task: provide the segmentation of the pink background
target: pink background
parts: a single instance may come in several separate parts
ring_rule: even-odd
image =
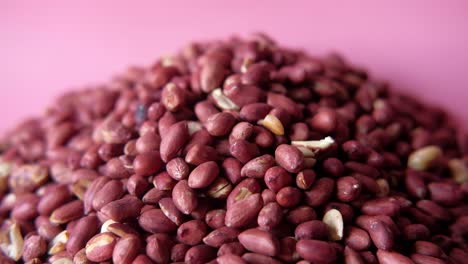
[[[163,1],[52,1],[0,1],[0,132],[28,115],[41,113],[57,94],[66,89],[72,89],[86,84],[104,81],[130,64],[148,64],[160,55],[174,52],[186,42],[193,39],[222,38],[234,33],[246,33],[259,30],[267,32],[286,45],[305,48],[316,54],[334,50],[341,51],[351,62],[372,69],[373,76],[391,81],[396,89],[419,93],[421,99],[443,105],[468,125],[468,116],[465,105],[468,96],[468,53],[468,1],[303,1]]]

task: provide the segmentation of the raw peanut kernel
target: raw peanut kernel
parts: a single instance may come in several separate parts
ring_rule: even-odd
[[[69,232],[66,230],[65,230],[61,232],[56,236],[53,239],[49,244],[49,249],[48,254],[53,255],[54,255],[65,250],[66,244],[69,238]]]
[[[80,179],[71,186],[71,192],[79,199],[83,201],[84,199],[85,194],[89,186],[91,185],[92,181],[84,179]]]
[[[226,96],[224,95],[222,90],[220,88],[216,88],[218,89],[213,90],[211,94],[216,103],[218,107],[224,110],[238,110],[241,108],[233,102]]]
[[[231,184],[224,178],[220,177],[219,177],[208,187],[207,191],[207,195],[210,197],[218,199],[223,199],[228,197],[233,188]]]
[[[166,108],[168,110],[174,112],[178,110],[183,106],[185,105],[185,94],[183,90],[173,83],[168,83],[164,88],[162,94],[162,102]]]
[[[159,202],[159,206],[164,215],[177,225],[181,225],[183,222],[183,214],[176,208],[172,199],[170,198],[162,198]]]
[[[118,264],[124,264],[132,262],[135,259],[139,252],[141,243],[139,238],[135,236],[127,236],[118,240],[114,248],[112,259],[113,263]]]
[[[283,134],[284,136],[284,129],[283,125],[279,119],[275,116],[270,114],[268,114],[264,119],[259,121],[258,124],[263,126],[269,130],[276,135],[282,136]]]
[[[239,228],[243,227],[247,225],[257,218],[258,213],[259,213],[263,206],[262,198],[260,194],[251,194],[251,195],[235,203],[227,210],[225,218],[225,222],[226,226],[235,228]]]
[[[463,183],[467,183],[468,181],[468,168],[464,161],[459,159],[453,159],[448,162],[448,166],[450,169],[452,174],[452,178],[458,183],[462,184]]]
[[[49,175],[47,168],[39,165],[29,164],[31,165],[21,165],[17,167],[13,167],[13,168],[10,174],[9,181],[9,186],[14,190],[20,192],[28,191],[32,191],[41,185],[47,180]]]
[[[107,228],[111,225],[115,223],[117,223],[117,222],[111,219],[110,219],[106,221],[102,224],[100,231],[100,233],[109,232],[111,231]]]
[[[85,248],[83,248],[75,254],[73,258],[73,263],[76,264],[88,264],[90,261],[86,258],[85,249]]]
[[[421,148],[411,153],[409,157],[408,158],[408,167],[412,169],[420,171],[424,171],[429,168],[436,159],[442,156],[442,151],[439,147],[435,146],[427,146],[422,148]]]
[[[263,178],[267,170],[275,165],[275,160],[273,156],[266,154],[267,155],[263,155],[251,160],[244,165],[241,170],[241,175],[247,177],[259,178]]]
[[[388,195],[390,191],[390,187],[388,181],[385,179],[377,179],[376,182],[379,187],[379,190],[377,194],[378,197],[384,197]]]
[[[314,158],[315,156],[315,152],[308,148],[303,146],[297,146],[297,147],[303,154],[305,158]]]
[[[194,211],[198,204],[198,200],[195,193],[193,189],[190,188],[187,181],[185,180],[180,180],[175,186],[172,192],[172,198],[176,207],[183,213],[185,214],[189,214]]]
[[[258,229],[252,228],[254,229],[249,229],[239,234],[238,238],[240,243],[248,250],[257,253],[265,255],[274,256],[279,253],[279,248],[280,244],[276,237],[269,232]]]
[[[116,241],[115,236],[111,233],[101,233],[92,238],[86,245],[85,253],[87,258],[92,261],[99,262],[105,261],[111,258]]]
[[[204,188],[210,185],[218,176],[219,172],[219,168],[217,164],[213,161],[209,161],[199,165],[190,173],[188,180],[188,186],[191,188]]]
[[[1,159],[0,160],[0,193],[2,193],[6,191],[8,187],[8,177],[12,169],[12,164]]]
[[[187,123],[189,134],[189,135],[193,135],[196,132],[202,129],[203,127],[203,125],[199,122],[194,121],[191,121],[187,122]]]
[[[296,173],[300,171],[304,166],[304,156],[300,150],[296,147],[291,145],[283,144],[276,148],[275,153],[275,159],[278,164],[287,171],[292,173]]]
[[[22,251],[24,261],[29,261],[42,256],[47,250],[47,245],[45,241],[41,236],[37,235],[31,235],[26,238],[24,243],[23,252]]]
[[[50,221],[55,224],[62,224],[76,219],[82,216],[83,214],[83,204],[84,203],[79,200],[75,200],[75,201],[70,202],[54,210],[50,218]]]
[[[322,220],[322,221],[328,225],[330,239],[334,241],[338,241],[342,239],[343,237],[343,230],[344,226],[343,222],[343,218],[340,212],[341,211],[339,211],[335,209],[330,209],[332,210],[327,211],[324,216]]]
[[[18,262],[21,258],[23,249],[24,241],[20,229],[19,225],[15,223],[12,223],[6,232],[0,234],[0,248],[6,256]]]
[[[308,261],[315,263],[335,263],[337,258],[337,251],[331,243],[323,241],[315,240],[304,239],[297,242],[296,246],[296,250],[300,257]]]
[[[335,142],[333,138],[329,136],[325,138],[320,140],[298,141],[292,141],[291,144],[297,146],[301,146],[314,150],[323,150],[328,148]]]

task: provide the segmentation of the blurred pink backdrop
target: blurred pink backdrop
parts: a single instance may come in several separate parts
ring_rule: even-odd
[[[377,1],[373,0],[359,1],[170,1],[30,1],[0,0],[0,131],[4,131],[26,116],[41,114],[46,106],[62,91],[91,83],[97,83],[107,80],[114,74],[132,64],[148,64],[160,55],[174,52],[189,40],[200,40],[226,37],[234,33],[244,34],[255,31],[265,31],[284,45],[305,48],[316,55],[329,51],[340,51],[351,62],[369,68],[375,77],[391,81],[394,88],[416,94],[424,100],[444,106],[458,117],[464,124],[468,124],[468,114],[466,110],[468,75],[468,1]]]

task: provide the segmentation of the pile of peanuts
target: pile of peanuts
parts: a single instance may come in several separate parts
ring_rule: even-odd
[[[98,263],[135,264],[166,263],[212,264],[271,263],[323,264],[327,263],[438,264],[462,264],[468,262],[468,138],[443,111],[389,90],[387,84],[370,79],[366,71],[348,64],[338,55],[332,54],[318,58],[299,50],[283,48],[263,34],[254,34],[246,38],[233,37],[226,40],[189,44],[176,55],[164,57],[147,67],[132,67],[107,83],[64,94],[41,117],[27,120],[5,134],[0,141],[0,263]]]

